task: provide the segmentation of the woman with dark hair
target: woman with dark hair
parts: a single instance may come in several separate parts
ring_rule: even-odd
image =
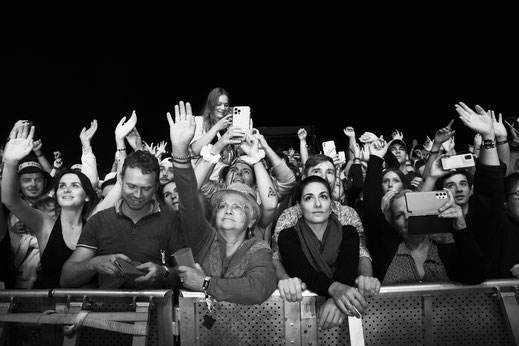
[[[297,186],[295,196],[303,214],[295,226],[284,229],[279,233],[278,241],[279,251],[283,259],[283,264],[288,275],[299,278],[305,283],[307,288],[328,299],[320,308],[319,315],[319,324],[321,328],[327,329],[342,323],[347,315],[360,318],[367,307],[364,297],[357,287],[359,256],[359,234],[353,225],[341,225],[336,215],[331,212],[332,200],[332,191],[328,182],[320,176],[308,176]],[[378,293],[381,285],[377,279],[370,277],[369,282],[370,291],[369,296]]]
[[[59,281],[62,267],[75,248],[83,227],[84,222],[91,211],[97,200],[96,194],[88,177],[79,171],[67,169],[62,171],[56,176],[54,185],[55,197],[60,209],[60,214],[57,219],[45,212],[30,206],[21,199],[18,190],[17,168],[18,162],[31,152],[35,128],[26,123],[14,131],[14,136],[6,143],[4,153],[4,172],[2,180],[2,200],[9,210],[34,232],[40,249],[42,270],[34,284],[34,288],[53,288],[60,287]]]

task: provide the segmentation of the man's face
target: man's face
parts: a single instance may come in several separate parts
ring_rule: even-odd
[[[131,210],[142,210],[143,208],[147,208],[152,200],[157,187],[156,182],[156,173],[143,174],[140,168],[132,168],[128,167],[125,172],[122,182],[122,198]]]
[[[389,149],[395,156],[400,164],[406,161],[406,148],[400,144],[396,143],[389,148]]]
[[[161,185],[164,185],[174,179],[173,167],[171,164],[163,165],[161,163],[160,168],[160,173],[159,180]]]
[[[335,169],[334,165],[330,162],[328,161],[324,161],[315,166],[310,168],[308,171],[308,176],[319,176],[327,181],[332,189],[333,190],[335,186],[336,176]]]
[[[464,174],[456,174],[444,180],[443,187],[451,191],[454,198],[456,204],[462,206],[467,204],[469,200],[471,192],[470,186],[468,180]]]
[[[24,197],[28,199],[38,199],[43,193],[45,182],[44,178],[42,173],[24,173],[19,176],[19,183],[21,192]]]

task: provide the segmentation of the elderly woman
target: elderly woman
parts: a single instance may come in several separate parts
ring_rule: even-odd
[[[202,291],[217,301],[225,301],[242,304],[259,304],[268,299],[276,288],[275,268],[272,262],[272,252],[267,242],[250,236],[250,231],[259,218],[260,208],[256,201],[254,190],[245,184],[232,184],[226,189],[214,193],[211,199],[213,210],[213,220],[212,224],[202,217],[202,207],[197,195],[196,178],[191,163],[188,146],[194,134],[195,126],[190,104],[181,102],[175,108],[175,122],[168,112],[174,169],[180,201],[180,215],[183,233],[188,245],[192,248],[196,264],[195,268],[184,266],[178,266],[179,275],[185,287],[192,290]]]
[[[367,304],[362,293],[356,287],[358,283],[359,243],[359,234],[353,225],[341,225],[335,214],[331,213],[332,199],[332,189],[326,180],[319,176],[308,176],[298,186],[296,192],[297,201],[302,211],[302,216],[295,226],[282,230],[279,235],[278,242],[279,248],[287,273],[292,277],[297,277],[307,284],[307,288],[329,299],[320,307],[319,318],[319,324],[324,330],[342,323],[346,315],[360,317],[365,311]],[[380,282],[375,278],[365,276],[366,296],[371,296],[379,292]]]

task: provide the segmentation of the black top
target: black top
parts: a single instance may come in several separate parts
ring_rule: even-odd
[[[61,287],[59,282],[61,274],[62,267],[67,260],[72,255],[73,251],[66,244],[64,240],[60,217],[58,217],[51,232],[47,245],[44,251],[41,255],[41,266],[42,270],[37,279],[33,287],[34,289],[53,288],[57,288]],[[83,219],[83,226],[85,222]]]
[[[298,277],[308,286],[306,287],[321,296],[329,298],[328,288],[335,281],[351,286],[355,286],[355,280],[357,276],[359,257],[359,236],[357,231],[353,225],[343,225],[342,230],[343,234],[342,239],[335,263],[335,272],[333,277],[329,279],[325,274],[314,269],[307,259],[303,252],[299,238],[296,231],[293,227],[282,230],[279,235],[278,242],[279,250],[283,260],[283,264],[288,274],[292,277]]]

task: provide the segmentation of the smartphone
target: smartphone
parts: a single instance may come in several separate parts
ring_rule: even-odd
[[[134,275],[141,276],[146,275],[146,273],[142,271],[135,268],[135,264],[131,264],[123,260],[117,259],[113,262],[121,272],[124,275]]]
[[[232,126],[235,127],[239,127],[243,129],[244,130],[250,130],[251,128],[251,110],[249,106],[235,106],[232,110],[233,118],[232,116],[233,121]]]
[[[333,140],[329,140],[331,141],[326,141],[322,143],[323,150],[323,154],[325,155],[333,158],[337,156],[336,148],[335,144]]]
[[[339,159],[341,163],[345,163],[346,162],[346,158],[345,151],[339,151],[338,154]]]
[[[475,166],[475,162],[474,158],[472,154],[459,154],[461,155],[456,155],[445,157],[444,156],[441,160],[442,168],[445,170],[460,168],[473,167]]]
[[[442,190],[435,190],[437,191],[417,192],[406,192],[405,197],[406,207],[411,216],[434,215],[439,215],[438,209],[448,200],[448,195],[446,191]]]

